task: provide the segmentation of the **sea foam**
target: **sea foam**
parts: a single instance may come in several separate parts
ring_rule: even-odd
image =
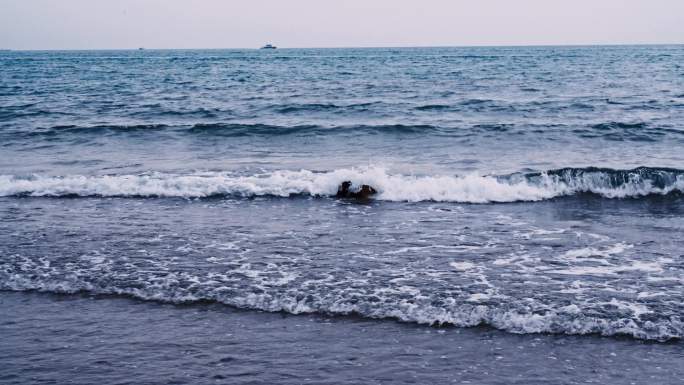
[[[281,170],[250,175],[222,172],[208,172],[188,174],[151,173],[133,175],[80,175],[50,176],[34,175],[28,176],[0,175],[0,196],[28,196],[59,197],[63,196],[138,197],[166,197],[199,198],[218,196],[252,197],[257,196],[287,197],[301,195],[316,197],[334,196],[340,183],[348,179],[355,185],[370,184],[378,190],[377,200],[418,202],[427,201],[473,203],[537,201],[582,193],[592,193],[608,198],[631,198],[652,195],[663,195],[684,192],[684,172],[678,170],[642,168],[632,170],[586,169],[566,169],[535,173],[499,176],[471,174],[453,176],[445,175],[413,175],[391,174],[386,169],[377,167],[340,169],[327,172]]]

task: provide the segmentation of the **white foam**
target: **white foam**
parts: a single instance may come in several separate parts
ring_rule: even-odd
[[[454,270],[459,271],[465,271],[470,270],[476,267],[476,265],[470,262],[464,261],[462,262],[450,262],[449,264]]]
[[[564,253],[561,258],[574,260],[575,259],[583,258],[600,257],[609,257],[623,252],[628,249],[633,248],[633,245],[628,244],[621,242],[606,248],[603,250],[591,247],[570,250]]]
[[[616,298],[612,298],[611,301],[607,302],[606,304],[614,306],[619,309],[624,310],[630,312],[635,317],[641,317],[642,315],[652,313],[652,311],[646,306],[642,304],[617,300]]]
[[[646,305],[612,299],[604,304],[619,310],[620,314],[611,313],[602,316],[591,312],[586,313],[583,307],[573,304],[555,309],[549,307],[541,314],[530,310],[541,305],[532,298],[523,300],[530,306],[510,307],[511,303],[488,303],[496,294],[488,292],[473,293],[462,302],[448,297],[440,304],[436,304],[416,287],[404,285],[379,288],[368,292],[352,287],[327,287],[324,292],[309,291],[307,281],[316,286],[329,280],[306,281],[288,290],[272,290],[273,286],[286,285],[297,279],[296,275],[285,273],[276,274],[275,280],[268,278],[262,281],[265,271],[254,271],[249,264],[243,264],[238,271],[255,284],[260,282],[267,286],[252,286],[267,289],[256,292],[249,290],[236,291],[234,287],[221,284],[230,280],[230,276],[215,273],[204,277],[185,272],[170,272],[162,277],[145,277],[142,285],[118,285],[119,280],[107,280],[94,283],[87,278],[91,275],[85,269],[66,276],[56,269],[57,277],[45,270],[39,279],[32,273],[6,273],[0,284],[1,290],[35,290],[60,293],[74,293],[85,291],[90,293],[127,295],[142,299],[176,303],[211,300],[242,308],[294,313],[357,314],[372,318],[396,318],[403,321],[425,324],[450,324],[458,326],[473,326],[485,324],[514,333],[541,333],[545,332],[571,334],[599,333],[603,335],[625,334],[644,339],[666,340],[672,338],[682,338],[684,325],[678,317],[662,317],[656,320],[641,320],[641,316],[654,313]],[[185,288],[178,283],[182,281],[192,283]]]
[[[510,179],[479,175],[475,173],[461,176],[415,176],[388,173],[386,169],[377,167],[340,169],[324,173],[305,170],[294,171],[284,170],[252,175],[243,175],[221,172],[212,172],[184,174],[153,173],[134,175],[108,175],[86,176],[82,175],[52,176],[33,175],[29,177],[20,177],[12,175],[0,175],[0,196],[28,195],[33,196],[56,196],[75,195],[79,196],[168,197],[198,198],[219,195],[256,196],[267,195],[285,197],[293,195],[330,196],[335,194],[340,183],[348,179],[355,185],[370,184],[380,192],[375,199],[391,201],[431,201],[477,203],[527,201],[537,201],[580,192],[592,192],[611,198],[617,198],[657,194],[666,194],[673,191],[684,191],[684,178],[677,178],[676,182],[663,188],[654,187],[648,180],[624,184],[617,187],[607,187],[600,180],[592,185],[593,178],[583,178],[566,182],[557,177],[544,174],[535,183],[524,178]]]
[[[649,273],[658,273],[663,271],[663,268],[661,264],[657,262],[650,262],[636,261],[630,265],[616,266],[612,265],[602,266],[579,266],[562,269],[548,271],[548,273],[571,275],[614,275],[620,273],[632,272]]]
[[[491,296],[489,294],[483,293],[473,293],[475,294],[471,294],[470,297],[466,300],[469,302],[477,302],[484,301],[490,299]]]

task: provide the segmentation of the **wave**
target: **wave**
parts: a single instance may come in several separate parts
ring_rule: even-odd
[[[367,125],[330,126],[314,125],[294,125],[290,126],[253,123],[255,124],[231,123],[199,123],[191,125],[141,124],[129,124],[95,125],[91,126],[61,125],[24,132],[12,132],[8,134],[30,137],[53,137],[66,134],[79,135],[98,135],[109,134],[159,132],[227,137],[266,136],[295,135],[299,134],[304,135],[330,134],[330,133],[355,135],[364,133],[369,134],[383,133],[388,134],[424,134],[435,133],[447,130],[436,126],[424,124],[417,125],[401,124]]]
[[[275,107],[275,111],[282,114],[295,113],[320,112],[333,111],[348,112],[356,110],[361,111],[367,111],[369,107],[375,104],[374,102],[366,102],[362,103],[358,103],[343,105],[328,103],[313,103],[291,104],[279,105]]]
[[[339,169],[327,172],[281,170],[248,175],[224,172],[210,172],[187,174],[149,173],[133,175],[76,175],[56,176],[34,175],[26,176],[0,175],[0,196],[69,197],[164,197],[199,198],[222,196],[250,197],[261,196],[285,197],[296,196],[328,197],[334,196],[340,183],[348,179],[356,186],[368,184],[376,188],[379,192],[375,199],[383,201],[403,201],[414,202],[427,201],[475,203],[538,201],[581,194],[594,194],[607,198],[636,198],[657,195],[678,194],[684,192],[684,170],[642,167],[629,170],[617,170],[605,168],[569,168],[530,173],[520,173],[502,176],[471,174],[456,176],[423,176],[392,174],[379,167]]]
[[[453,106],[446,104],[428,104],[426,105],[421,105],[414,108],[415,110],[424,111],[444,111],[453,109]]]
[[[169,128],[169,126],[162,124],[135,124],[131,125],[102,125],[86,126],[68,125],[54,126],[49,129],[36,131],[30,133],[38,136],[43,135],[56,135],[62,133],[82,134],[80,133],[100,134],[110,132],[119,132],[123,133],[134,132],[140,132],[159,131]]]
[[[438,127],[430,125],[408,125],[398,124],[376,125],[365,125],[333,126],[329,127],[317,125],[306,125],[284,126],[261,124],[222,124],[198,124],[189,128],[187,132],[209,135],[234,137],[245,136],[265,136],[294,135],[298,134],[305,135],[323,135],[331,133],[343,134],[346,133],[355,135],[361,133],[372,134],[376,133],[397,134],[422,134],[441,131]]]
[[[600,138],[613,141],[655,142],[670,138],[680,139],[684,131],[668,125],[653,126],[646,123],[607,122],[588,126],[576,126],[557,124],[531,125],[520,125],[512,123],[490,123],[466,125],[400,124],[363,124],[333,125],[311,124],[289,125],[246,123],[209,122],[192,124],[164,124],[158,123],[86,125],[60,125],[29,130],[21,129],[0,131],[0,135],[12,139],[18,138],[55,140],[63,137],[70,141],[75,135],[81,140],[104,135],[122,135],[137,136],[149,134],[156,135],[222,137],[253,137],[331,135],[351,136],[368,135],[412,135],[450,137],[478,136],[483,133],[492,134],[500,134],[507,133],[519,135],[529,134],[568,135],[584,138]],[[445,105],[426,105],[414,108],[418,110],[446,110],[452,107]]]
[[[248,286],[242,290],[219,284],[222,278],[230,278],[231,273],[215,273],[208,276],[199,276],[185,272],[166,271],[161,274],[134,276],[124,279],[102,275],[103,267],[65,274],[59,269],[41,274],[22,271],[36,262],[25,260],[21,269],[7,268],[0,272],[0,290],[46,292],[64,294],[122,295],[144,300],[178,304],[213,302],[243,309],[296,314],[356,315],[373,319],[392,319],[426,325],[451,325],[459,327],[472,327],[486,325],[515,334],[546,333],[582,335],[597,334],[608,336],[624,335],[643,340],[666,341],[684,338],[684,322],[677,316],[664,316],[658,319],[641,320],[638,308],[612,300],[609,305],[631,309],[625,313],[601,313],[589,306],[585,309],[574,304],[549,308],[542,312],[532,311],[529,307],[508,303],[474,303],[415,298],[416,288],[388,288],[348,293],[335,287],[323,286],[323,293],[307,288],[289,287],[293,278],[288,276],[272,281],[268,285]],[[258,272],[250,270],[235,270],[243,281],[252,281],[259,276]],[[41,272],[46,268],[33,267]]]
[[[572,132],[583,138],[600,138],[612,141],[654,142],[660,141],[666,138],[673,138],[681,139],[683,131],[671,125],[663,124],[659,125],[655,125],[643,122],[637,122],[633,123],[612,121],[593,125],[586,127],[573,128]]]
[[[597,130],[605,130],[626,129],[641,129],[649,127],[646,123],[642,122],[638,122],[632,123],[611,121],[610,122],[595,124],[590,127]]]
[[[277,112],[285,114],[289,113],[304,112],[314,112],[318,111],[335,110],[343,107],[333,104],[327,103],[328,104],[318,103],[309,103],[307,104],[296,104],[281,106],[277,107]]]

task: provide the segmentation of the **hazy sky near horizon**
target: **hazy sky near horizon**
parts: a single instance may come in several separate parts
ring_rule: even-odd
[[[147,47],[153,48],[252,48],[270,42],[282,47],[439,46],[480,45],[599,44],[684,43],[684,0],[350,0],[30,0],[0,0],[0,48],[19,49],[105,49]]]

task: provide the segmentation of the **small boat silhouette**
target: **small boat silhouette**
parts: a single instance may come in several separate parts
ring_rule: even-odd
[[[263,49],[276,49],[277,47],[271,44],[267,44],[260,48]]]

